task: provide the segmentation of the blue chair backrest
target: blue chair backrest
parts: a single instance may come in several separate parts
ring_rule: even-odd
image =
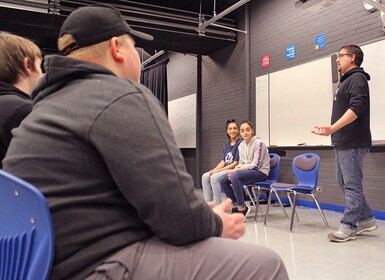
[[[46,199],[39,190],[28,183],[12,175],[0,170],[0,280],[42,280],[47,279],[52,265],[54,250],[54,234],[51,217]]]
[[[318,174],[320,159],[318,155],[313,153],[305,153],[298,156],[293,159],[292,167],[295,175],[298,181],[298,185],[307,186],[313,189],[317,187],[318,178]]]
[[[270,170],[268,178],[264,181],[271,183],[274,183],[278,181],[280,165],[280,157],[279,155],[274,153],[271,153],[269,154],[270,158]]]

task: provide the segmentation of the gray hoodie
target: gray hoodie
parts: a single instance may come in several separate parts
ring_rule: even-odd
[[[246,167],[249,169],[256,169],[267,175],[269,174],[270,166],[270,159],[268,150],[266,146],[258,136],[254,136],[248,144],[244,141],[242,141],[238,148],[239,150],[239,163],[236,167]]]

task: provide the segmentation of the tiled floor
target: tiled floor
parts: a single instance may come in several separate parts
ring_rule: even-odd
[[[377,221],[379,228],[373,232],[357,237],[357,240],[341,243],[328,242],[327,233],[334,231],[338,228],[342,214],[329,211],[324,212],[330,228],[325,227],[317,209],[298,208],[299,222],[295,221],[293,233],[289,232],[290,219],[284,217],[280,207],[271,207],[267,227],[263,225],[264,214],[260,215],[258,221],[254,223],[254,213],[252,212],[246,221],[247,232],[240,241],[255,243],[269,247],[276,251],[282,258],[286,266],[290,279],[297,280],[360,280],[385,279],[385,221]],[[265,212],[267,206],[263,205],[261,209]]]

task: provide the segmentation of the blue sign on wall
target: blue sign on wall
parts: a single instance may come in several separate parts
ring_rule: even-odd
[[[294,59],[296,56],[296,47],[295,45],[291,45],[287,47],[286,50],[286,59],[289,60]]]
[[[317,35],[316,34],[315,41],[315,49],[324,48],[326,45],[326,37],[325,33]]]

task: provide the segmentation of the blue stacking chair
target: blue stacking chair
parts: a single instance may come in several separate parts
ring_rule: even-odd
[[[12,175],[0,170],[0,280],[41,280],[48,279],[50,270],[52,266],[54,251],[54,234],[51,217],[46,199],[41,192],[30,184]]]
[[[252,202],[256,209],[255,215],[254,218],[256,221],[257,217],[258,211],[262,211],[260,207],[259,202],[260,193],[261,189],[270,190],[270,185],[278,181],[280,165],[280,157],[279,155],[274,153],[269,153],[270,159],[270,169],[269,176],[263,181],[250,184],[244,185],[244,189],[247,194],[250,198]],[[286,212],[281,201],[279,197],[278,196],[278,200],[283,210],[285,215],[287,216]],[[249,188],[251,188],[253,195],[252,197],[249,191]]]
[[[320,213],[324,223],[327,228],[328,224],[317,198],[315,194],[317,190],[318,174],[319,169],[320,159],[318,155],[313,153],[304,153],[294,158],[292,164],[293,171],[295,176],[297,180],[297,184],[285,183],[275,183],[271,184],[270,195],[268,201],[265,219],[265,226],[267,223],[269,209],[271,202],[271,196],[273,193],[278,197],[278,192],[286,192],[292,208],[291,222],[290,227],[290,231],[292,231],[294,219],[294,215],[296,215],[296,210],[295,212],[297,195],[306,195],[311,196],[317,207]],[[291,200],[291,194],[294,197]]]

